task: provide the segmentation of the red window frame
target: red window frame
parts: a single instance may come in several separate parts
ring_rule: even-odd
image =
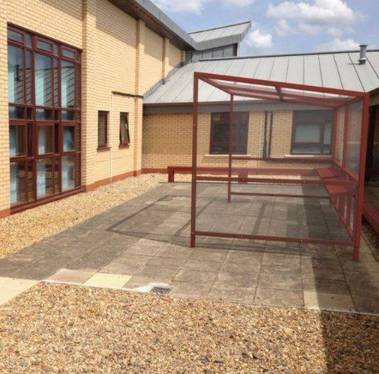
[[[69,153],[74,156],[76,161],[75,168],[76,175],[74,189],[63,192],[66,194],[80,191],[81,171],[80,165],[81,155],[80,143],[81,115],[81,93],[80,72],[81,66],[80,51],[63,43],[15,26],[9,25],[7,30],[19,36],[13,39],[8,32],[8,45],[19,49],[22,55],[21,100],[16,103],[9,102],[9,108],[16,108],[17,116],[9,119],[9,126],[24,126],[24,154],[9,158],[11,163],[21,163],[27,171],[26,194],[28,199],[12,204],[11,211],[18,211],[41,202],[54,200],[63,193],[62,188],[62,157]],[[35,86],[36,80],[35,59],[37,54],[51,58],[51,105],[47,106],[41,105],[36,105],[36,97]],[[74,106],[69,108],[62,107],[61,86],[62,73],[61,66],[62,61],[74,62],[73,70],[75,86],[74,93]],[[47,177],[53,180],[52,194],[38,198],[37,193],[37,162],[44,159],[51,161],[51,174]],[[38,154],[38,132],[44,125],[52,128],[50,141],[52,146],[48,153]],[[75,126],[75,149],[71,152],[64,152],[62,137],[64,126]],[[72,58],[64,56],[61,50],[76,51]],[[49,50],[36,47],[39,40],[50,46]],[[64,111],[69,111],[73,113],[72,118],[68,121],[63,118]],[[46,118],[38,116],[39,109],[49,114]],[[30,71],[26,69],[29,65],[26,58],[30,58]]]

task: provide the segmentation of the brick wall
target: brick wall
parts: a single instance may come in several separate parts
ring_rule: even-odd
[[[7,21],[16,25],[21,26],[30,30],[72,45],[82,49],[82,30],[83,8],[82,1],[74,0],[67,0],[63,1],[57,0],[5,0],[7,11]]]
[[[192,114],[150,114],[144,116],[143,133],[143,169],[164,169],[171,165],[177,165],[190,166],[192,162]],[[272,157],[284,157],[290,155],[292,130],[292,111],[276,111],[273,116]],[[210,113],[203,113],[199,115],[198,134],[198,160],[199,166],[228,166],[228,155],[210,155],[210,137],[211,117]],[[252,156],[257,156],[261,157],[263,153],[265,112],[251,112],[249,116],[248,142],[247,153]],[[258,167],[289,167],[295,164],[286,162],[246,161],[233,161],[234,166]],[[302,164],[296,163],[296,167],[310,167],[306,163]]]
[[[0,5],[0,217],[6,214],[9,208],[10,200],[9,192],[10,188],[9,171],[10,173],[9,158],[9,139],[8,116],[8,101],[7,78],[7,48],[5,48],[7,41],[7,15],[6,2],[1,0]]]
[[[136,20],[106,0],[9,0],[0,2],[0,190],[0,213],[9,208],[9,142],[7,92],[7,50],[6,46],[7,22],[71,45],[82,50],[82,186],[91,186],[103,180],[111,180],[115,177],[140,170],[142,166],[142,119],[143,103],[141,98],[129,96],[142,94],[166,75],[181,62],[182,52],[172,45],[169,40],[161,37],[145,26],[144,22]],[[110,150],[103,152],[97,150],[97,119],[99,110],[109,111],[109,142]],[[129,112],[131,143],[128,148],[119,148],[119,112]]]

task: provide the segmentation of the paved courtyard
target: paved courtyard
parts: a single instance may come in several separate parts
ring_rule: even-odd
[[[51,282],[82,284],[88,286],[105,287],[145,292],[167,293],[173,297],[199,297],[258,305],[282,306],[379,313],[379,265],[363,240],[361,261],[357,264],[351,260],[351,248],[302,244],[214,238],[198,238],[198,248],[189,249],[190,193],[190,183],[163,184],[128,202],[23,250],[16,254],[0,260],[0,276],[3,283],[9,282],[11,288],[16,279],[26,282],[44,280]],[[234,197],[231,205],[226,202],[226,186],[218,184],[199,184],[198,229],[203,230],[336,239],[345,239],[346,235],[327,199]],[[254,191],[304,193],[325,196],[325,192],[314,186],[281,186],[259,185],[247,187],[242,185],[234,189],[254,188]]]

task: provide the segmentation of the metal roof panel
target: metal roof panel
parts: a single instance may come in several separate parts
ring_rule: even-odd
[[[368,61],[360,66],[357,62],[358,52],[349,52],[335,52],[315,54],[276,56],[271,56],[201,60],[195,63],[191,63],[179,69],[167,80],[166,84],[161,85],[145,97],[145,104],[167,104],[192,102],[193,91],[193,75],[194,71],[240,76],[285,82],[305,84],[331,88],[344,89],[367,92],[379,87],[379,51],[367,51]],[[206,84],[201,95],[201,100],[208,102],[224,100],[225,94]]]

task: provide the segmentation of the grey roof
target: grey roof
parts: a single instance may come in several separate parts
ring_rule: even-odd
[[[167,105],[181,103],[191,103],[193,99],[193,72],[204,72],[246,77],[319,86],[332,88],[352,90],[363,92],[369,92],[379,87],[379,50],[368,50],[367,55],[367,61],[364,65],[358,63],[359,51],[327,52],[319,53],[262,56],[242,57],[203,60],[188,64],[177,70],[167,78],[165,84],[161,84],[152,91],[145,97],[144,104],[149,105]],[[216,102],[228,100],[227,94],[213,87],[201,82],[201,87],[199,101],[204,102]]]
[[[188,33],[197,44],[197,48],[202,50],[205,49],[215,48],[221,46],[239,43],[241,42],[251,27],[251,21],[248,21],[239,23],[220,27],[203,30]]]

